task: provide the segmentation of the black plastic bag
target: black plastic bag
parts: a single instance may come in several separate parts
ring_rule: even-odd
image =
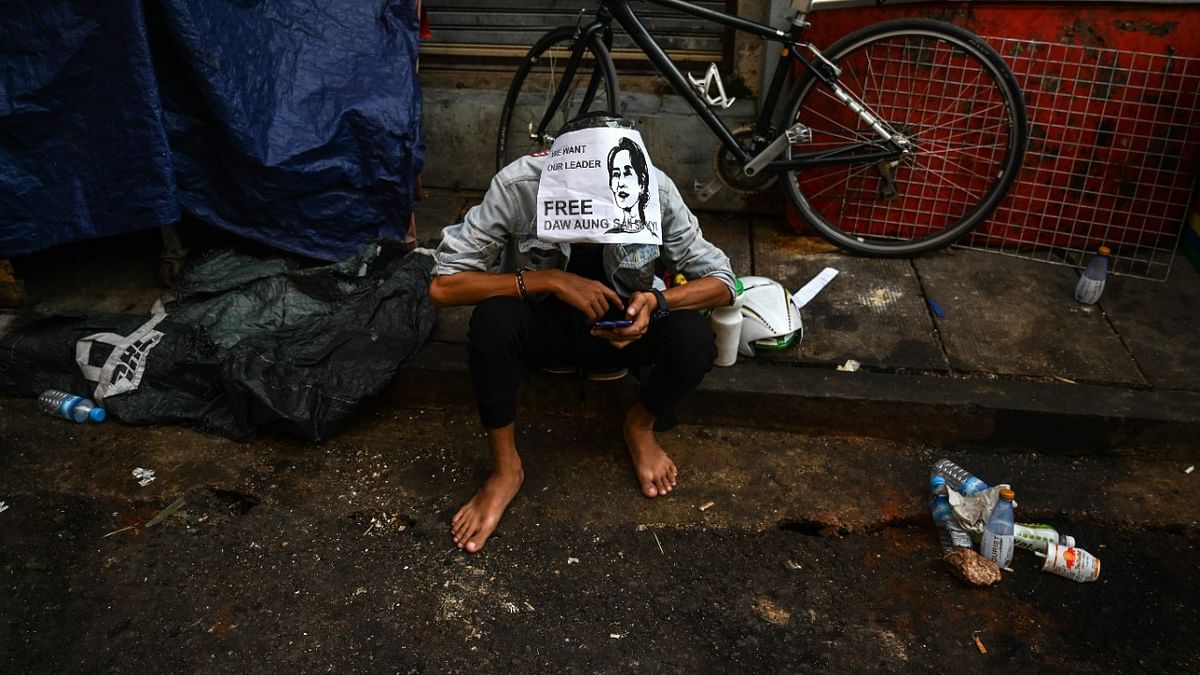
[[[406,254],[398,243],[381,243],[342,263],[305,269],[277,260],[262,260],[229,253],[212,256],[188,272],[181,284],[184,299],[165,316],[85,313],[22,316],[0,340],[0,388],[29,397],[51,388],[99,396],[111,415],[133,424],[185,423],[243,441],[268,429],[311,440],[325,440],[339,430],[362,400],[388,385],[400,364],[414,355],[431,333],[436,315],[427,295],[433,259],[423,254]],[[108,373],[101,381],[85,378],[76,356],[87,354],[82,366]]]

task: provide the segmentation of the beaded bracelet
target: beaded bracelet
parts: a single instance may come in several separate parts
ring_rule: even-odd
[[[520,270],[516,270],[515,275],[519,295],[522,300],[526,299],[527,295],[527,291],[522,271]]]

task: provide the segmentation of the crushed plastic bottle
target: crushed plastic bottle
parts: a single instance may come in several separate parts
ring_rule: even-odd
[[[1002,568],[1008,567],[1012,560],[1014,545],[1014,524],[1013,501],[1015,497],[1015,491],[1002,487],[999,491],[999,499],[988,518],[980,543],[980,553],[985,557],[995,562]]]
[[[1036,552],[1045,552],[1049,543],[1054,543],[1062,546],[1075,547],[1075,539],[1069,535],[1060,535],[1051,525],[1026,523],[1014,523],[1014,544],[1019,547]]]
[[[930,510],[938,532],[938,536],[943,552],[947,553],[959,548],[972,549],[973,545],[970,536],[961,526],[954,514],[949,503],[945,476],[935,474],[930,477],[931,498],[930,503]]]
[[[1098,579],[1100,572],[1100,560],[1087,551],[1071,546],[1061,546],[1050,542],[1045,553],[1035,553],[1039,556],[1044,558],[1043,570],[1079,582],[1090,582]]]
[[[96,406],[90,399],[56,390],[46,390],[38,397],[38,406],[44,412],[53,416],[65,418],[78,423],[93,422],[102,422],[106,417],[106,412],[104,408]]]
[[[1100,246],[1096,255],[1091,259],[1078,280],[1075,292],[1075,299],[1079,302],[1085,304],[1094,304],[1099,301],[1105,286],[1106,280],[1108,274],[1110,249],[1106,246]]]
[[[948,487],[964,495],[973,495],[988,489],[989,485],[949,459],[944,458],[935,463],[931,474],[943,476]]]

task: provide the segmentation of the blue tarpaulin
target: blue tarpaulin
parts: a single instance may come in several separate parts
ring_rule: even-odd
[[[421,97],[416,71],[419,22],[413,1],[333,3],[293,0],[214,2],[207,0],[41,0],[37,3],[0,0],[0,258],[22,255],[55,245],[174,223],[184,211],[205,222],[285,250],[324,260],[343,260],[378,238],[402,238],[408,229],[423,150],[420,140]]]

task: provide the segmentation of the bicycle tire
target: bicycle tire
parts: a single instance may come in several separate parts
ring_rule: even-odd
[[[558,127],[581,113],[603,109],[613,113],[618,112],[619,92],[614,65],[607,49],[597,34],[587,47],[570,83],[567,96],[554,113],[554,122],[543,137],[537,138],[532,132],[540,122],[562,77],[562,66],[566,64],[577,39],[577,29],[571,26],[562,26],[547,33],[533,46],[524,58],[511,84],[501,114],[497,145],[497,170],[523,155],[549,149]],[[589,86],[593,81],[597,83],[594,97],[583,107]]]
[[[1000,204],[1018,174],[1028,139],[1025,105],[1019,84],[999,54],[974,34],[950,24],[928,19],[900,19],[869,25],[835,42],[823,55],[841,69],[838,83],[889,125],[913,141],[915,151],[892,170],[890,181],[881,165],[842,165],[786,172],[781,183],[800,215],[817,233],[843,249],[875,257],[909,257],[949,246],[988,218]],[[798,78],[789,120],[805,124],[812,132],[812,141],[787,149],[785,157],[878,137],[808,69]]]

